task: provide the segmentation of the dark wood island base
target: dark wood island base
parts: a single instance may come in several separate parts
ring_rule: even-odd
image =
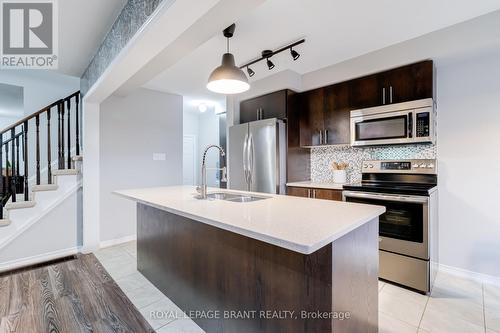
[[[372,220],[312,254],[306,255],[250,238],[142,204],[138,204],[137,248],[138,252],[138,270],[187,314],[200,314],[191,318],[206,332],[226,332],[230,333],[263,332],[311,333],[316,332],[350,332],[355,333],[378,332],[378,217]]]

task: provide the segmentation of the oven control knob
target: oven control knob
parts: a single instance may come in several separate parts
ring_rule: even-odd
[[[369,168],[373,168],[374,167],[373,164],[369,164]]]
[[[431,169],[435,168],[434,167],[434,164],[428,164],[428,166],[427,167]]]
[[[418,164],[414,164],[413,167],[414,168],[419,168],[419,165]]]
[[[368,166],[369,165],[365,164],[364,163],[363,168],[367,169],[365,168],[368,168]]]
[[[421,168],[425,168],[426,166],[426,164],[420,164],[419,168],[420,167]]]

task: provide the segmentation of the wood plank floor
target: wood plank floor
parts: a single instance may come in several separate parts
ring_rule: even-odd
[[[93,254],[80,256],[76,259],[0,277],[0,332],[40,333],[45,332],[55,333],[64,332],[72,333],[85,332],[131,332],[138,333],[154,331],[102,266]]]

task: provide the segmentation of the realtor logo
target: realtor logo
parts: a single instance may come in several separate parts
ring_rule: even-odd
[[[1,6],[2,29],[1,36],[2,40],[1,47],[1,60],[0,64],[2,69],[39,68],[37,69],[56,69],[58,64],[57,49],[58,44],[57,33],[58,22],[57,21],[57,5],[56,0],[31,0],[27,1],[15,0],[1,0]]]

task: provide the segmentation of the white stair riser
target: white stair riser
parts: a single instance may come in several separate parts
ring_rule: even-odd
[[[9,210],[7,217],[12,221],[23,220],[27,218],[31,217],[46,209],[51,203],[59,198],[61,194],[66,192],[72,188],[77,181],[77,176],[58,176],[57,182],[59,187],[58,191],[51,191],[39,192],[33,193],[33,200],[37,203],[35,207],[23,209]]]

